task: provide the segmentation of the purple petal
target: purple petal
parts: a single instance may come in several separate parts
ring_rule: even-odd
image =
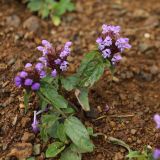
[[[31,89],[35,91],[39,90],[40,86],[40,83],[36,82],[38,83],[34,83],[31,88],[33,88]]]
[[[68,63],[67,61],[63,61],[60,66],[60,68],[62,71],[66,71],[68,66],[67,67]]]
[[[38,46],[37,49],[42,52],[43,52],[44,48],[43,46]]]
[[[59,64],[60,66],[61,62],[61,59],[57,59],[53,62],[55,62],[55,64]]]
[[[46,72],[45,71],[41,71],[40,74],[40,78],[42,78],[46,77]]]
[[[28,78],[28,79],[25,80],[24,85],[27,86],[31,86],[33,82],[33,80]]]
[[[155,149],[153,153],[153,156],[155,160],[159,159],[160,157],[160,149]]]
[[[109,49],[104,49],[106,50],[102,51],[102,55],[105,59],[106,58],[110,57],[111,53],[111,50]]]
[[[115,64],[121,60],[122,59],[121,55],[117,54],[113,56],[112,60],[111,60],[113,64]]]
[[[70,41],[66,42],[65,46],[68,47],[69,47],[73,44],[71,43],[73,42]]]
[[[156,114],[154,116],[154,121],[155,121],[157,126],[156,127],[158,130],[160,127],[160,115]]]
[[[15,84],[17,87],[21,87],[22,83],[22,81],[21,77],[17,76],[16,76],[14,80]]]
[[[97,44],[101,44],[103,41],[102,37],[98,37],[100,38],[97,38],[96,42]]]
[[[112,45],[112,41],[111,37],[107,36],[103,42],[104,45],[107,46],[111,46]]]
[[[28,68],[32,66],[32,64],[31,63],[27,63],[25,66],[25,68]]]
[[[41,63],[37,63],[35,67],[35,68],[37,71],[41,71],[44,67],[45,66]]]
[[[55,78],[57,76],[57,72],[55,68],[51,73],[51,76]]]
[[[32,126],[33,131],[36,133],[40,132],[39,131],[38,124],[39,124],[37,120],[37,115],[35,110],[34,112],[34,116]]]
[[[24,71],[21,71],[20,73],[20,77],[23,78],[27,77],[28,75],[28,73]]]

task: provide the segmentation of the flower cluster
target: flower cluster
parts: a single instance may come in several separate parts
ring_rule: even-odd
[[[156,128],[159,129],[160,127],[160,115],[156,114],[154,116],[154,120],[156,123]],[[156,160],[160,158],[160,149],[155,149],[153,155],[154,159]]]
[[[102,34],[98,39],[97,37],[96,43],[98,44],[98,48],[102,54],[102,55],[105,59],[109,59],[112,63],[114,65],[122,59],[120,53],[124,51],[124,49],[128,49],[132,47],[131,46],[129,43],[129,39],[128,38],[124,38],[120,37],[120,26],[113,26],[104,24],[103,26],[102,24]]]
[[[52,77],[56,77],[57,74],[60,74],[61,71],[66,71],[68,66],[67,58],[70,54],[71,50],[70,47],[72,44],[72,42],[66,42],[64,46],[65,47],[57,47],[53,48],[52,44],[49,42],[45,40],[42,40],[42,46],[38,46],[37,49],[43,53],[42,57],[39,58],[40,63],[51,69],[51,75]]]
[[[39,58],[39,62],[35,65],[34,66],[30,63],[28,63],[25,65],[25,69],[19,73],[18,74],[15,78],[14,80],[17,87],[22,87],[28,90],[31,89],[34,91],[35,91],[39,90],[40,86],[40,79],[44,78],[46,75],[47,74],[46,71],[48,72],[49,70],[49,75],[50,73],[52,77],[54,77],[58,76],[56,75],[61,73],[61,71],[66,71],[68,66],[67,58],[70,54],[71,51],[70,46],[73,44],[70,42],[65,42],[67,43],[63,46],[65,47],[57,47],[53,48],[52,44],[46,40],[42,40],[42,46],[38,46],[37,49],[42,52],[42,57]]]
[[[14,82],[15,80],[15,85],[18,87],[22,87],[26,89],[27,90],[33,89],[31,90],[35,91],[39,90],[40,86],[40,79],[45,77],[46,76],[46,72],[42,69],[44,69],[44,66],[39,63],[37,63],[34,67],[31,63],[28,63],[25,65],[25,69],[23,71],[19,72],[17,76],[15,77]]]

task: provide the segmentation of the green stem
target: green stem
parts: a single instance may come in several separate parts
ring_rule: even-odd
[[[40,98],[45,100],[48,104],[52,104],[52,102],[50,102],[50,100],[46,97],[42,94],[44,93],[41,93],[40,91],[38,92],[37,93]],[[62,111],[58,108],[54,106],[57,112],[61,114],[64,118],[68,118],[67,117],[63,112],[64,111]]]
[[[28,108],[28,104],[30,93],[30,92],[26,90],[24,94],[24,100],[25,112],[26,115]]]

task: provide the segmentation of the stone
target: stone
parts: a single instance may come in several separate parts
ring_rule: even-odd
[[[23,117],[21,121],[21,124],[23,128],[30,124],[30,118],[28,117]]]
[[[23,26],[23,27],[27,29],[31,32],[37,32],[40,28],[40,24],[38,18],[36,16],[32,16],[30,17],[24,21]]]
[[[131,130],[131,134],[135,135],[137,131],[138,130],[132,129]]]
[[[158,74],[159,70],[159,68],[155,65],[154,65],[150,67],[150,71],[152,75],[154,75]]]
[[[25,132],[22,137],[21,140],[25,142],[31,142],[35,137],[35,135],[33,133]]]
[[[39,155],[40,153],[40,144],[34,144],[33,149],[33,154],[35,155]]]
[[[143,20],[149,17],[149,13],[146,11],[142,9],[137,9],[135,10],[134,11],[132,17],[136,20]]]
[[[17,145],[16,143],[14,147],[13,147],[8,155],[9,157],[14,156],[19,159],[26,158],[30,156],[31,156],[32,152],[32,148],[33,148],[31,143],[17,143]]]
[[[151,81],[152,79],[152,74],[151,74],[141,71],[140,73],[140,77],[146,81]]]
[[[159,26],[159,21],[158,16],[151,16],[149,17],[145,20],[144,25],[145,26],[149,28],[154,28]]]
[[[19,26],[21,22],[20,18],[16,15],[12,15],[6,18],[6,24],[11,27],[15,27],[15,28],[19,27]]]
[[[124,158],[123,154],[121,152],[117,152],[116,154],[115,152],[115,158],[114,156],[113,160],[123,160]]]
[[[146,43],[140,43],[138,47],[141,52],[143,53],[153,48],[152,47],[152,46]]]
[[[12,123],[13,126],[15,126],[17,122],[18,116],[16,115],[13,120]]]

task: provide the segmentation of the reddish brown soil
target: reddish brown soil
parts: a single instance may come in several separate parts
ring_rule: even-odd
[[[0,5],[0,157],[6,158],[10,151],[17,142],[21,142],[21,138],[25,132],[31,132],[31,122],[33,114],[33,110],[39,106],[30,102],[29,112],[25,116],[23,106],[23,94],[21,90],[16,88],[12,81],[16,73],[21,70],[26,62],[34,62],[39,55],[35,48],[40,43],[41,39],[47,39],[53,42],[59,41],[63,43],[68,40],[72,40],[74,44],[73,56],[74,60],[71,65],[70,71],[74,71],[76,66],[79,62],[83,53],[94,48],[95,40],[101,30],[102,23],[114,24],[122,26],[124,35],[129,37],[132,45],[132,49],[124,55],[124,59],[118,67],[115,74],[116,78],[114,81],[107,74],[101,79],[91,91],[90,96],[91,106],[98,108],[100,120],[89,119],[86,124],[92,126],[95,132],[100,132],[113,137],[121,139],[130,145],[132,149],[138,150],[147,145],[154,147],[158,144],[159,131],[155,130],[155,125],[153,121],[153,115],[160,112],[160,55],[159,51],[160,41],[160,18],[159,20],[160,12],[159,10],[160,6],[159,0],[128,0],[83,0],[75,2],[77,9],[74,13],[66,14],[63,19],[61,26],[55,28],[49,20],[44,21],[37,17],[39,21],[39,29],[33,33],[23,27],[24,21],[32,15],[24,5],[17,1],[5,0],[1,0]],[[103,137],[98,137],[93,140],[96,147],[93,153],[84,155],[83,160],[114,160],[125,159],[126,150],[120,147],[109,143],[108,139]],[[12,27],[11,22],[7,23],[6,19],[13,15],[17,15],[20,19],[20,24],[16,27]],[[36,157],[43,160],[43,153],[45,150],[45,145],[41,145],[41,154]],[[30,143],[42,143],[38,136]],[[110,108],[109,112],[104,112],[104,108],[107,103]]]

